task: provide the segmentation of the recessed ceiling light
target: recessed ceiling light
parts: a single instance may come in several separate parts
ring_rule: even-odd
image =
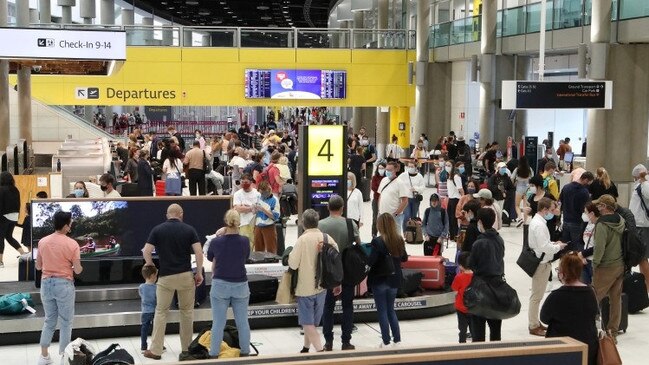
[[[234,19],[235,19],[239,16],[235,15],[230,16]]]
[[[199,1],[195,0],[190,0],[186,1],[186,4],[189,5],[198,5],[199,3]]]
[[[220,1],[220,3],[219,1],[220,5],[226,5],[227,2],[225,1]]]
[[[272,20],[272,17],[268,16],[261,16],[260,19],[263,20],[267,21],[268,20]]]
[[[282,13],[287,14],[289,13],[288,10],[283,10]]]
[[[256,7],[258,10],[269,10],[269,6],[265,5],[260,5]]]
[[[211,14],[212,13],[208,10],[206,9],[202,9],[197,13],[200,15],[206,16]]]
[[[229,14],[233,14],[233,11],[229,10],[226,12]]]

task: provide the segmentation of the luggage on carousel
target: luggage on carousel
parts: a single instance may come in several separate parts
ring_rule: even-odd
[[[277,293],[279,283],[278,278],[265,275],[253,274],[247,275],[250,294],[249,303],[256,303],[268,301],[274,301]]]
[[[416,295],[417,293],[422,291],[422,279],[424,275],[418,270],[412,269],[402,269],[402,275],[401,286],[398,291],[397,295],[399,298],[403,298]]]
[[[422,286],[424,289],[435,290],[440,290],[444,288],[445,278],[444,258],[440,256],[409,256],[408,261],[402,263],[402,268],[407,269],[415,269],[421,271],[424,276],[422,280]]]

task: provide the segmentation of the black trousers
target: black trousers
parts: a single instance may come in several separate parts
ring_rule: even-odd
[[[5,240],[14,248],[19,251],[22,246],[13,236],[13,231],[16,225],[16,222],[10,220],[3,216],[0,216],[0,255],[4,253],[5,244]]]
[[[471,326],[470,326],[472,338],[472,342],[485,342],[486,332],[486,324],[488,324],[490,331],[490,341],[501,341],[501,332],[502,320],[494,320],[472,315],[471,318]]]
[[[471,326],[471,314],[467,313],[463,313],[459,311],[456,311],[458,321],[459,339],[459,343],[466,343],[467,337],[467,330],[471,331],[470,330]]]
[[[190,195],[195,196],[197,192],[197,185],[198,187],[198,195],[206,195],[206,184],[205,175],[202,169],[189,169],[188,174],[187,172],[189,183],[189,187]]]
[[[449,233],[450,237],[454,240],[458,233],[458,221],[455,215],[456,209],[460,199],[454,198],[448,200],[447,209],[447,214],[449,225]]]

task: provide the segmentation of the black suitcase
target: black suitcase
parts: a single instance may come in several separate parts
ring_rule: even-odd
[[[273,263],[277,263],[281,260],[281,256],[267,252],[256,251],[251,252],[249,257],[246,261],[247,264],[254,264]]]
[[[626,333],[628,326],[628,296],[624,293],[622,293],[622,309],[621,318],[618,330]],[[609,317],[609,298],[605,297],[602,301],[600,305],[601,315],[601,328],[605,330],[608,323]]]
[[[205,275],[205,271],[203,268],[203,281],[200,285],[195,288],[195,300],[194,307],[197,308],[204,303],[206,299],[208,294]],[[173,307],[178,308],[178,302],[177,293],[174,293],[173,302]],[[193,268],[192,270],[195,274],[196,270],[197,269]]]
[[[275,223],[275,225],[277,236],[277,255],[281,257],[283,256],[285,249],[285,244],[286,228],[284,224],[280,221]]]
[[[18,281],[34,281],[35,271],[35,265],[30,256],[27,260],[21,258],[19,259],[18,274]]]
[[[121,190],[120,195],[123,197],[132,197],[137,196],[139,195],[138,191],[138,187],[137,183],[123,183],[125,184],[121,184]]]
[[[369,202],[371,199],[371,195],[370,182],[371,181],[366,178],[363,177],[361,180],[360,185],[359,185],[362,195],[363,202]]]
[[[457,272],[458,266],[457,264],[449,261],[445,261],[444,263],[445,271],[445,281],[444,285],[445,289],[449,289],[451,287],[452,283],[454,280]]]
[[[441,255],[442,248],[440,243],[438,243],[436,238],[432,239],[426,240],[423,243],[423,252],[424,256],[428,256]],[[437,245],[437,252],[435,252],[435,249]]]
[[[411,269],[402,269],[402,276],[401,285],[398,291],[397,295],[399,298],[403,298],[413,296],[422,291],[421,283],[424,275],[419,270]]]
[[[270,276],[264,275],[252,274],[247,276],[249,285],[250,295],[249,303],[257,303],[269,301],[274,301],[277,293],[278,285],[278,278]]]
[[[636,272],[626,273],[623,283],[623,291],[628,298],[628,309],[630,314],[636,313],[648,307],[649,307],[649,298],[645,283],[645,278],[643,274]]]

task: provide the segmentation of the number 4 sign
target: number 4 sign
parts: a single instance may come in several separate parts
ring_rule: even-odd
[[[308,176],[342,176],[343,171],[345,140],[342,126],[308,126]]]

